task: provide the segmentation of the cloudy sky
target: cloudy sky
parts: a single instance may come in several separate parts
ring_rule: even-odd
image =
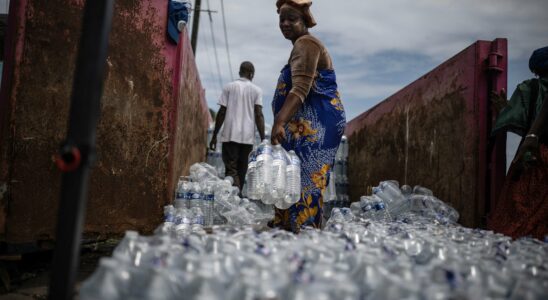
[[[498,37],[508,38],[510,55],[509,78],[509,88],[530,77],[527,62],[531,52],[538,47],[548,45],[548,1],[543,0],[334,0],[314,0],[312,10],[318,23],[311,31],[325,43],[333,58],[344,103],[348,111],[349,120],[387,97],[478,40],[492,40]],[[250,60],[257,66],[255,82],[264,90],[265,113],[269,122],[273,119],[269,107],[277,78],[291,51],[291,43],[283,38],[278,28],[278,17],[273,0],[224,0],[232,69],[229,69],[221,12],[221,0],[202,0],[202,7],[218,11],[212,15],[216,48],[221,72],[217,72],[215,53],[208,14],[202,13],[201,18],[197,54],[198,65],[210,107],[215,108],[222,84],[226,84],[237,75],[239,63],[244,60]]]
[[[513,90],[518,83],[533,76],[528,69],[528,58],[534,49],[548,45],[548,0],[315,0],[311,9],[319,24],[310,31],[322,40],[327,47],[333,59],[340,89],[349,120],[370,108],[478,40],[492,40],[496,38],[507,38],[509,45],[509,90]],[[278,17],[275,7],[275,0],[225,0],[224,4],[232,69],[229,68],[221,11],[221,0],[202,0],[202,8],[219,11],[212,14],[212,30],[209,16],[202,12],[197,50],[197,61],[209,106],[217,111],[217,102],[222,86],[237,76],[239,62],[246,60],[252,61],[256,67],[255,81],[264,91],[264,112],[268,123],[272,123],[273,118],[270,106],[276,81],[280,70],[287,61],[292,46],[290,42],[284,39],[278,28]],[[215,38],[220,74],[218,71],[213,44],[212,31]]]

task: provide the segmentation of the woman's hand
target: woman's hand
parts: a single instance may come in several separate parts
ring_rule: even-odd
[[[526,137],[522,145],[519,147],[518,152],[513,162],[513,164],[517,163],[521,163],[526,168],[535,164],[538,163],[540,156],[538,138],[534,137]]]
[[[272,128],[271,137],[271,141],[272,145],[276,145],[281,143],[282,142],[286,139],[285,128],[284,130],[284,125],[280,124],[279,122],[275,122]]]
[[[294,92],[289,92],[289,93],[281,109],[275,117],[274,124],[272,128],[271,139],[271,144],[275,145],[279,144],[285,140],[286,136],[284,127],[295,114],[302,105],[303,104],[298,96]]]

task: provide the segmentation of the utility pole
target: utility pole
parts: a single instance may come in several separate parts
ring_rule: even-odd
[[[196,54],[196,48],[198,31],[200,14],[201,8],[201,0],[195,0],[194,9],[194,13],[192,30],[191,39],[191,45],[194,55]]]

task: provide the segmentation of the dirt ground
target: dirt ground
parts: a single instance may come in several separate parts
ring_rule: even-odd
[[[42,252],[24,255],[20,259],[12,260],[0,260],[0,277],[1,281],[0,292],[0,300],[22,300],[47,299],[47,295],[53,254],[53,251],[44,251]],[[107,240],[83,246],[80,258],[80,265],[78,271],[76,291],[81,283],[81,282],[91,275],[96,268],[100,258],[111,255],[114,248],[117,244],[119,240]]]

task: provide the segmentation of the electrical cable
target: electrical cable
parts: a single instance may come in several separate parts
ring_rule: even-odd
[[[231,81],[234,81],[233,72],[231,61],[231,57],[229,47],[228,37],[227,30],[224,5],[224,0],[221,0],[221,4],[222,16],[224,33],[225,41],[226,48],[228,61],[230,78],[231,78]]]
[[[221,91],[223,90],[222,77],[221,70],[219,62],[218,53],[216,45],[214,32],[213,27],[213,22],[211,10],[210,2],[211,1],[207,0],[208,10],[208,16],[209,14],[211,33],[212,41],[214,49],[216,64],[218,75],[219,83]]]

